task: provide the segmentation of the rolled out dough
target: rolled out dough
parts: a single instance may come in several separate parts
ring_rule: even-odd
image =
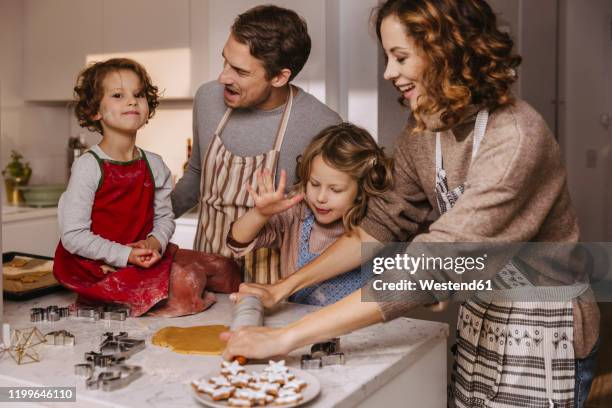
[[[152,339],[152,344],[164,347],[169,347],[172,351],[183,354],[210,355],[220,355],[224,350],[226,343],[218,339],[221,332],[229,330],[229,327],[222,325],[207,325],[209,326],[177,327],[166,327],[161,329],[155,333]]]

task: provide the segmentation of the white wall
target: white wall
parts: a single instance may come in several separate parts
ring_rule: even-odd
[[[610,198],[612,161],[610,155],[611,132],[600,125],[599,116],[605,112],[611,112],[610,99],[612,92],[610,83],[611,67],[609,60],[612,49],[611,29],[612,25],[612,2],[608,0],[591,0],[584,2],[569,0],[562,0],[565,49],[563,60],[565,66],[562,90],[564,103],[562,111],[563,121],[561,131],[569,177],[569,185],[573,201],[579,217],[583,240],[612,240],[612,222],[609,215],[612,205]],[[595,161],[587,165],[587,158],[590,154]]]
[[[64,104],[28,104],[23,99],[23,13],[23,5],[21,0],[1,0],[0,5],[0,68],[0,80],[2,89],[1,147],[0,168],[4,168],[9,160],[11,149],[18,150],[31,165],[33,170],[31,184],[63,182],[67,173],[66,164],[66,149],[69,130],[69,113]]]
[[[305,18],[308,24],[308,30],[312,40],[312,46],[309,60],[301,72],[296,78],[295,84],[302,87],[322,101],[325,101],[325,0],[313,0],[307,1],[285,0],[264,1],[260,0],[208,0],[209,5],[208,12],[208,45],[210,58],[208,68],[209,78],[216,78],[222,67],[221,51],[229,35],[230,28],[236,16],[254,6],[262,4],[273,4],[292,9]]]

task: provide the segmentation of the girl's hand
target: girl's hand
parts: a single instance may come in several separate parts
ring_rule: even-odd
[[[159,241],[153,236],[149,236],[147,239],[143,240],[137,241],[133,243],[125,244],[128,246],[134,248],[151,249],[156,250],[161,253],[161,245]]]
[[[161,257],[158,251],[153,249],[133,247],[128,258],[128,263],[134,265],[144,268],[148,268],[158,262],[161,258]]]
[[[265,308],[271,308],[285,298],[282,288],[279,284],[268,284],[270,285],[253,283],[241,283],[239,287],[239,292],[233,293],[230,295],[230,299],[235,303],[239,302],[241,298],[250,295],[254,295],[260,298],[262,303]]]
[[[227,331],[220,334],[219,339],[227,342],[223,355],[224,360],[233,360],[236,356],[241,356],[252,359],[262,359],[286,354],[292,349],[290,341],[285,328],[253,327],[243,327],[234,332]]]
[[[283,169],[281,171],[278,189],[275,191],[274,183],[272,179],[271,172],[265,168],[257,174],[258,192],[255,192],[250,185],[247,185],[247,189],[255,203],[255,210],[263,217],[268,218],[276,214],[283,212],[297,204],[303,199],[304,194],[300,193],[290,198],[285,197],[286,177],[286,173]]]

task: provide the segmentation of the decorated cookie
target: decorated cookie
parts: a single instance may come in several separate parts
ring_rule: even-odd
[[[259,405],[265,405],[265,404],[273,401],[274,397],[264,392],[255,390],[248,388],[241,388],[237,389],[234,395],[235,398],[244,399],[248,400],[255,403]]]
[[[295,378],[292,380],[288,381],[283,385],[283,389],[289,389],[294,390],[297,392],[301,391],[302,389],[306,387],[307,383],[304,381],[300,379]]]
[[[207,381],[211,384],[216,388],[220,387],[224,387],[231,386],[231,384],[226,377],[222,376],[218,376],[216,377],[212,377]]]
[[[222,362],[222,365],[221,374],[228,376],[235,376],[239,374],[240,373],[245,372],[245,368],[236,360],[234,360],[234,361],[230,363],[225,361]]]
[[[216,401],[220,400],[224,400],[229,398],[235,393],[236,389],[235,387],[231,386],[227,387],[221,387],[212,389],[210,393],[209,394],[212,398],[212,399]]]
[[[276,383],[260,382],[250,382],[249,387],[255,390],[261,391],[266,393],[270,395],[276,396],[277,395],[280,388],[280,384]]]
[[[277,405],[281,405],[292,404],[298,402],[303,398],[301,394],[297,393],[291,393],[293,394],[279,395],[273,402]]]
[[[287,379],[287,378],[284,373],[265,372],[267,373],[262,373],[260,380],[271,383],[284,384]]]
[[[228,404],[229,406],[242,407],[251,407],[255,405],[255,403],[250,401],[250,400],[245,399],[233,398],[229,398],[228,400]]]
[[[216,388],[214,386],[207,382],[201,381],[192,381],[192,386],[195,390],[199,392],[204,393],[211,395],[212,393]]]
[[[228,381],[233,385],[237,387],[246,387],[252,380],[253,382],[253,378],[250,374],[244,373],[240,373],[240,374],[228,376]]]
[[[281,360],[277,362],[273,361],[274,360],[269,360],[268,366],[264,369],[265,372],[282,373],[287,373],[288,369],[285,364],[285,360]]]

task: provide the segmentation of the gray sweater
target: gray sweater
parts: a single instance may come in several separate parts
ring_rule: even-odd
[[[172,203],[175,216],[178,217],[198,204],[200,192],[201,165],[216,128],[227,108],[223,100],[223,87],[216,80],[202,85],[197,91],[194,102],[193,119],[193,150],[186,173],[178,182],[172,194]],[[283,142],[277,171],[286,170],[288,178],[288,186],[293,183],[297,156],[301,154],[313,137],[324,128],[341,122],[339,115],[313,96],[299,88],[294,98],[291,114]],[[224,145],[232,152],[241,156],[256,156],[272,149],[285,104],[271,110],[249,109],[237,109],[233,111],[221,135]]]
[[[92,154],[85,154],[73,163],[68,187],[61,197],[58,206],[58,218],[62,244],[67,251],[94,260],[103,260],[106,264],[118,267],[125,267],[132,248],[101,237],[91,232],[91,213],[95,196],[101,176],[101,171],[96,159]],[[170,171],[159,155],[145,150],[145,155],[151,168],[155,184],[154,207],[154,226],[149,235],[156,237],[162,246],[162,255],[174,231],[175,227],[170,199],[170,193],[172,189],[172,181]],[[97,144],[90,149],[102,159],[112,159],[101,150]]]

